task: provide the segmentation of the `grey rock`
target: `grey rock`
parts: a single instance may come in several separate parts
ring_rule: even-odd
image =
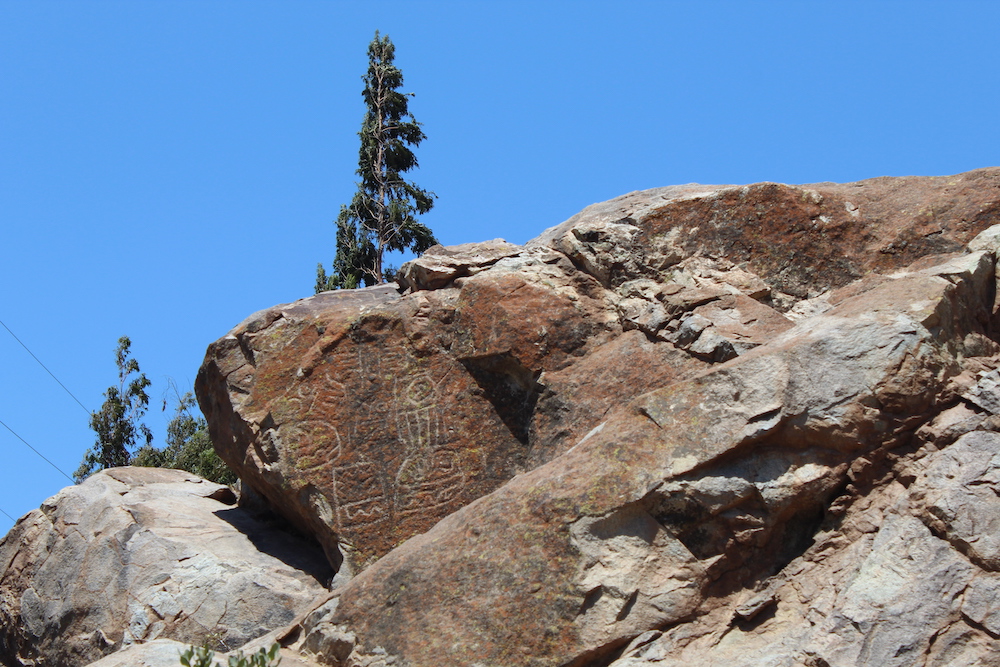
[[[928,529],[929,504],[940,498],[964,497],[989,473],[992,452],[1000,451],[1000,434],[973,431],[942,451],[928,450],[913,464],[922,472],[908,490],[896,482],[874,487],[868,496],[857,498],[834,530],[818,534],[813,546],[774,577],[762,591],[745,596],[736,595],[698,620],[667,631],[654,641],[625,653],[612,667],[677,667],[690,664],[711,667],[894,665],[900,667],[1000,664],[1000,604],[1000,574],[985,568],[981,558],[968,558],[941,525]],[[993,501],[965,497],[963,506],[980,520],[981,537],[994,534],[989,520],[998,515]],[[981,514],[968,506],[979,502]]]
[[[176,667],[180,665],[179,656],[188,649],[190,645],[170,639],[156,639],[142,644],[133,644],[122,649],[90,664],[94,667]]]
[[[982,431],[967,434],[938,455],[913,485],[912,492],[924,507],[922,518],[938,534],[944,536],[958,549],[983,568],[996,572],[1000,570],[1000,434]]]
[[[992,415],[1000,414],[1000,370],[994,370],[982,376],[975,386],[963,395],[963,398],[976,405]]]
[[[396,277],[401,290],[425,290],[442,288],[458,278],[472,275],[493,265],[501,259],[519,254],[523,248],[500,239],[445,247],[438,245],[429,249],[420,257],[404,264]]]
[[[1000,574],[991,572],[989,573],[979,573],[968,586],[962,606],[962,613],[966,616],[982,626],[989,632],[995,636],[1000,636]]]
[[[231,490],[182,471],[150,468],[118,468],[97,473],[79,485],[65,489],[20,520],[0,544],[0,635],[7,665],[84,665],[124,646],[161,638],[196,644],[209,641],[232,649],[293,620],[321,594],[331,573],[319,547],[270,526],[236,506]]]

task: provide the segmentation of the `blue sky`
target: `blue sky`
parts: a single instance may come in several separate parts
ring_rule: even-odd
[[[341,2],[0,0],[0,318],[91,411],[115,378],[113,351],[120,335],[131,336],[135,356],[153,384],[147,421],[161,446],[168,413],[160,410],[169,379],[188,390],[209,344],[256,310],[311,295],[317,262],[329,263],[334,253],[333,217],[353,194],[367,45],[377,29],[393,38],[414,115],[428,134],[412,179],[440,197],[424,220],[446,245],[500,237],[520,244],[592,203],[638,189],[688,182],[717,183],[850,181],[885,175],[943,175],[1000,164],[1000,2],[988,1],[592,2]],[[69,474],[93,441],[85,411],[0,327],[0,419]],[[1,427],[0,509],[15,518],[36,507],[68,481]],[[13,523],[0,514],[0,534]]]

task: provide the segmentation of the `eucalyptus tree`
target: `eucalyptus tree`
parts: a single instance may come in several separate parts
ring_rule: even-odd
[[[109,387],[104,395],[105,399],[100,410],[91,414],[89,425],[97,437],[94,447],[87,451],[80,466],[73,476],[79,482],[98,470],[131,464],[131,452],[141,438],[147,447],[152,440],[152,433],[141,420],[147,410],[149,399],[146,389],[152,384],[140,370],[138,363],[130,354],[131,341],[126,335],[119,339],[115,354],[118,373],[118,383]]]
[[[438,242],[431,230],[417,220],[417,216],[428,212],[433,206],[435,195],[404,179],[403,174],[417,167],[418,161],[411,148],[419,145],[426,137],[420,125],[409,112],[408,103],[413,94],[398,91],[403,84],[403,73],[394,65],[395,47],[387,35],[381,37],[377,31],[368,48],[369,67],[363,79],[365,86],[362,94],[367,108],[359,134],[360,142],[357,191],[348,205],[342,207],[337,219],[337,251],[330,276],[320,263],[317,272],[316,291],[376,284],[392,278],[383,264],[386,251],[411,250],[419,254]]]

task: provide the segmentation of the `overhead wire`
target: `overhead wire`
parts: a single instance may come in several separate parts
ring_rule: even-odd
[[[7,330],[10,334],[28,353],[63,389],[89,416],[91,413],[82,403],[26,345],[3,321],[0,321],[0,326]],[[18,434],[9,426],[0,419],[0,424],[36,454],[48,463],[71,482],[75,484],[75,480],[71,477]],[[0,510],[3,514],[12,520],[15,520],[8,514],[1,509]]]
[[[40,452],[32,446],[5,423],[0,419],[0,424],[29,448],[64,476],[72,483],[76,483],[71,477]]]
[[[0,326],[3,326],[10,334],[28,353],[73,399],[86,412],[88,416],[91,415],[91,411],[86,408],[83,404],[41,361],[14,333],[3,321],[0,321]]]

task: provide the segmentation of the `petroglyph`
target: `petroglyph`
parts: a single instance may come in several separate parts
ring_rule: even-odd
[[[458,497],[466,485],[466,476],[460,465],[455,452],[440,448],[429,457],[407,459],[401,467],[397,475],[397,497],[396,508],[399,515],[403,517],[415,514],[435,514],[439,508]]]
[[[324,490],[338,533],[385,524],[395,525],[424,516],[435,517],[443,506],[461,497],[469,476],[450,438],[441,404],[446,397],[444,389],[451,371],[435,374],[419,370],[419,362],[402,350],[384,350],[377,354],[359,354],[348,350],[333,354],[313,370],[308,381],[296,382],[272,408],[286,426],[278,426],[282,441],[294,443],[300,455],[296,466]],[[330,420],[331,412],[346,416],[339,421],[341,431]],[[400,369],[413,369],[415,373],[400,373]]]
[[[349,464],[334,466],[331,486],[338,530],[343,530],[345,526],[355,527],[373,525],[389,518],[387,510],[386,493],[379,467],[372,461],[362,459]],[[348,484],[349,495],[341,493],[338,488],[338,481]]]

